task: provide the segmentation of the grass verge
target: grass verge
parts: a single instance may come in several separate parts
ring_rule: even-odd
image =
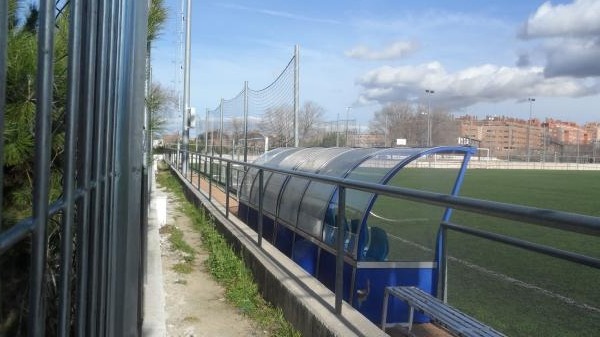
[[[300,333],[293,328],[290,323],[286,321],[281,310],[272,306],[261,297],[250,271],[214,227],[214,223],[206,217],[203,211],[197,208],[184,198],[182,188],[177,179],[169,172],[159,172],[156,177],[158,184],[166,188],[176,196],[181,205],[181,211],[192,220],[193,227],[201,234],[203,243],[209,254],[209,257],[206,262],[209,270],[213,276],[225,289],[225,297],[246,315],[259,324],[262,329],[268,331],[270,335],[279,337],[288,336],[299,337]]]
[[[161,233],[163,234],[167,233],[169,236],[168,240],[169,240],[171,249],[179,252],[184,262],[177,263],[171,268],[176,272],[180,274],[190,274],[193,269],[193,264],[195,260],[196,252],[184,239],[183,232],[178,228],[172,225],[168,225],[161,228]]]

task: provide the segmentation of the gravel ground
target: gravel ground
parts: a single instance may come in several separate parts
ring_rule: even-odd
[[[184,261],[181,253],[171,249],[168,239],[168,231],[158,229],[160,246],[164,300],[164,316],[166,331],[166,336],[183,336],[188,337],[195,336],[264,336],[265,332],[257,328],[256,324],[244,316],[225,299],[224,290],[211,276],[204,265],[204,261],[208,258],[208,254],[202,246],[200,234],[192,228],[191,220],[178,210],[179,205],[174,196],[164,189],[158,187],[154,195],[163,200],[162,205],[156,208],[164,208],[166,197],[166,215],[158,215],[162,226],[174,226],[180,229],[184,234],[184,240],[196,250],[196,258],[193,264],[192,272],[188,274],[178,274],[173,269],[174,265]]]

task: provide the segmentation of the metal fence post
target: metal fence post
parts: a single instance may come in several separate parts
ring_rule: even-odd
[[[213,161],[213,157],[210,157],[209,168],[208,176],[209,188],[209,201],[211,201],[212,197],[212,179]]]
[[[295,45],[294,60],[294,105],[294,146],[297,147],[299,146],[299,131],[298,133],[299,127],[299,92],[299,45]]]
[[[200,189],[202,176],[201,174],[202,172],[202,155],[200,154],[198,154],[198,168],[197,177],[198,175],[197,187],[198,191],[201,191],[201,187]],[[205,158],[204,160],[206,160]]]
[[[63,194],[66,206],[63,213],[61,240],[61,265],[66,266],[71,264],[73,253],[73,232],[75,195],[76,149],[76,133],[78,116],[76,112],[79,106],[80,63],[82,35],[81,31],[82,17],[82,7],[79,1],[74,1],[71,7],[69,38],[69,56],[68,81],[69,85],[68,104],[65,120],[66,127],[65,136],[65,155],[66,159],[64,165]],[[71,268],[64,268],[60,269],[59,294],[59,307],[58,336],[68,336],[69,324],[71,317]],[[0,98],[0,105],[4,100]],[[5,83],[1,79],[0,83]]]
[[[248,81],[245,81],[244,84],[244,162],[247,162],[248,148]]]
[[[2,1],[0,4],[0,26],[0,83],[2,83],[2,87],[0,89],[0,135],[4,135],[4,121],[5,115],[6,93],[6,70],[8,35],[8,5],[7,1]],[[4,167],[4,139],[3,136],[0,140],[0,167]],[[0,234],[3,228],[2,221],[2,202],[0,202]],[[3,186],[0,186],[0,201],[3,200]],[[4,182],[3,177],[3,170],[0,170],[0,182]]]
[[[229,207],[230,203],[229,192],[231,184],[231,162],[228,161],[226,164],[226,186],[225,190],[226,198],[225,203],[226,201],[226,206],[225,215],[227,219],[229,216]]]
[[[114,207],[115,219],[113,235],[116,242],[112,243],[111,252],[114,256],[112,288],[112,298],[115,303],[108,314],[112,323],[112,330],[107,330],[106,335],[127,336],[140,335],[139,326],[140,314],[139,298],[142,294],[139,288],[140,271],[139,267],[141,250],[140,233],[140,208],[135,206],[141,203],[142,121],[144,105],[144,88],[146,49],[147,1],[134,1],[121,4],[121,29],[119,33],[119,57],[117,62],[119,81],[117,88],[119,94],[116,103],[116,108],[119,115],[116,122],[116,142],[118,147],[115,152],[117,175],[114,184]]]
[[[54,1],[42,0],[39,7],[40,17],[38,40],[37,71],[37,92],[35,140],[35,154],[33,194],[33,219],[35,224],[32,235],[31,262],[31,273],[29,287],[29,318],[28,323],[30,336],[43,336],[45,332],[45,300],[43,294],[45,275],[47,236],[47,230],[49,190],[51,134],[51,117],[53,89],[53,68],[54,6]]]
[[[445,303],[447,303],[447,235],[448,233],[445,224],[441,224],[440,229],[440,249],[439,268],[440,292],[439,298]]]
[[[264,177],[264,173],[263,169],[259,169],[259,199],[258,222],[258,246],[260,247],[262,246],[263,228],[263,207],[264,201],[263,203],[264,195],[264,188],[263,183]]]
[[[344,247],[344,237],[345,227],[344,229],[345,218],[346,188],[338,185],[338,208],[336,225],[337,227],[336,254],[336,267],[335,290],[335,310],[336,314],[341,315],[343,294],[343,281]]]
[[[219,141],[220,145],[219,146],[220,148],[219,153],[219,157],[222,157],[223,155],[223,112],[224,100],[222,97],[219,109],[220,111],[220,122]],[[220,173],[219,176],[220,178]]]

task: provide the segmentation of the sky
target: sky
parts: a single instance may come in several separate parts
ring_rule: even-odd
[[[531,109],[532,117],[566,120],[582,123],[600,120],[600,0],[547,1],[523,0],[484,1],[458,0],[449,1],[343,0],[320,1],[312,0],[295,1],[257,0],[206,1],[192,0],[191,27],[191,104],[200,112],[217,107],[221,98],[232,98],[242,90],[246,80],[252,89],[261,89],[271,83],[292,58],[296,43],[300,49],[300,102],[313,101],[325,108],[325,120],[333,120],[347,113],[364,126],[382,106],[393,102],[430,103],[433,108],[445,109],[456,115],[501,116],[528,118]],[[181,0],[165,0],[170,12],[165,28],[153,47],[153,79],[170,88],[179,90]],[[425,90],[433,90],[434,94],[426,95]],[[527,98],[536,98],[531,105]]]

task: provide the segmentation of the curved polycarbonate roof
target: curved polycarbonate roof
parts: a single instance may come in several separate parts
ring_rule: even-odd
[[[437,147],[435,148],[388,148],[384,149],[364,148],[293,148],[275,149],[258,158],[255,162],[268,167],[314,173],[329,176],[382,184],[387,184],[399,171],[408,166],[420,167],[430,155],[445,155],[456,159],[460,163],[464,157],[473,153],[473,147]],[[328,225],[332,226],[337,202],[337,189],[335,185],[327,184],[265,171],[263,176],[264,190],[263,209],[266,215],[287,226],[296,227],[305,233],[318,239],[324,239],[324,227]],[[373,194],[354,190],[347,190],[346,201],[346,217],[360,224],[366,223],[366,219],[376,199]],[[258,210],[258,169],[248,169],[240,188],[240,201]]]

